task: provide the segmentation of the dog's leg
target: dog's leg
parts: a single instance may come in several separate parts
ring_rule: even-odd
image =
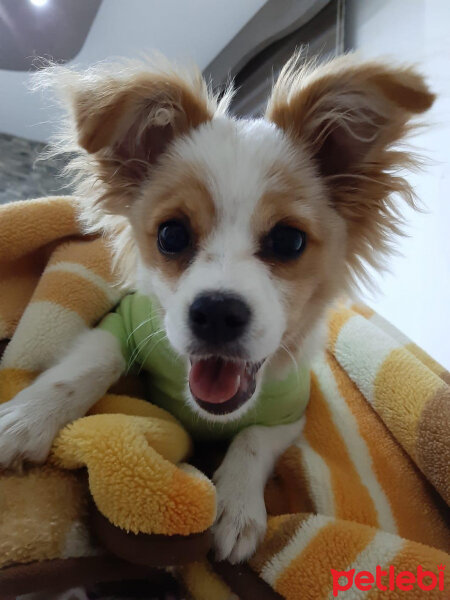
[[[47,370],[36,379],[33,384],[19,393],[16,397],[0,406],[0,466],[5,468],[13,466],[23,461],[42,462],[47,458],[54,438],[60,429],[69,422],[83,416],[120,376],[126,367],[117,339],[112,334],[101,330],[90,330],[82,333],[67,355],[55,366]]]
[[[267,517],[264,501],[264,488],[277,460],[301,433],[304,422],[304,418],[292,424],[270,427],[252,426],[239,433],[232,442],[221,465],[214,475],[218,498],[218,510],[216,522],[213,529],[216,553],[219,560],[227,559],[234,564],[250,558],[265,534]]]

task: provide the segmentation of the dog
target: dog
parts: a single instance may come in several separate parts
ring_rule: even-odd
[[[226,456],[214,476],[219,500],[213,539],[218,557],[236,563],[250,558],[266,531],[266,514],[262,491],[277,459],[302,432],[302,411],[288,406],[295,418],[279,419],[283,398],[271,398],[269,422],[251,418],[268,382],[280,388],[292,371],[307,368],[314,353],[324,347],[326,310],[338,296],[352,292],[358,282],[367,280],[367,265],[380,270],[401,225],[397,204],[399,196],[414,206],[414,193],[401,171],[416,164],[413,154],[396,146],[411,132],[413,118],[429,109],[435,99],[422,78],[413,68],[377,61],[361,62],[350,54],[320,65],[306,64],[297,54],[286,64],[275,83],[263,118],[239,119],[229,115],[232,89],[216,96],[197,70],[179,68],[166,62],[103,64],[80,73],[65,67],[50,67],[38,75],[40,85],[54,87],[69,108],[69,133],[62,138],[62,149],[77,152],[70,167],[75,173],[86,231],[107,235],[125,284],[156,305],[163,335],[187,374],[182,401],[199,421],[223,431],[237,423]],[[64,357],[0,409],[0,464],[6,469],[19,460],[42,462],[47,458],[54,436],[66,423],[83,416],[122,374],[127,366],[117,338],[106,327],[84,331]]]

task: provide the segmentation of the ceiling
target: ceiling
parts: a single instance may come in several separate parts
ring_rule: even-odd
[[[48,0],[41,5],[36,5],[30,0],[0,0],[0,69],[20,71],[25,71],[29,69],[34,58],[38,56],[50,57],[59,62],[66,62],[72,60],[81,50],[99,8],[101,0],[82,1],[78,0]]]
[[[135,58],[155,50],[182,62],[195,62],[203,70],[264,4],[267,0],[228,0],[224,2],[217,0],[102,0],[79,52],[68,63],[82,69],[96,62],[117,57]],[[11,62],[8,68],[0,67],[0,131],[36,140],[47,141],[56,130],[61,116],[57,108],[50,104],[48,94],[33,94],[28,91],[31,76],[27,70],[11,70]],[[36,8],[35,18],[45,23],[47,17],[43,11],[57,11],[61,17],[55,30],[59,39],[70,35],[71,30],[82,25],[57,8],[72,0],[49,0],[46,6]],[[31,0],[0,0],[0,7],[26,3]],[[20,39],[14,43],[25,45],[27,34],[19,29],[15,31]],[[97,4],[97,0],[73,0],[75,4],[83,5]],[[48,48],[39,49],[39,53],[53,54]],[[53,44],[53,34],[47,38],[47,44]],[[55,54],[54,58],[64,58]],[[21,52],[25,57],[27,50]]]

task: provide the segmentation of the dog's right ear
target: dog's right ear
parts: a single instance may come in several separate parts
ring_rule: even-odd
[[[78,135],[78,142],[87,152],[92,153],[108,150],[112,155],[125,160],[142,159],[152,164],[174,136],[181,134],[211,119],[212,115],[209,109],[205,85],[199,73],[197,81],[187,81],[172,74],[168,75],[147,73],[142,73],[128,79],[119,80],[112,77],[102,79],[85,89],[81,88],[75,92],[72,102]]]
[[[104,192],[98,199],[101,208],[111,213],[125,214],[137,188],[149,174],[152,168],[173,139],[210,120],[218,106],[199,71],[191,70],[183,72],[168,64],[157,69],[141,64],[137,66],[132,65],[108,66],[100,65],[82,73],[61,67],[52,67],[38,76],[45,86],[50,85],[63,96],[63,101],[71,111],[76,141],[90,156],[91,169],[104,188]]]

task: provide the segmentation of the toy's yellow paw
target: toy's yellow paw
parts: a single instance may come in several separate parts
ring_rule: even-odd
[[[127,414],[94,414],[74,422],[61,431],[54,444],[51,460],[63,468],[74,469],[87,466],[90,491],[99,510],[115,525],[135,533],[173,534],[186,535],[202,532],[210,527],[214,521],[216,510],[216,499],[214,486],[205,476],[192,466],[179,463],[187,458],[191,447],[190,438],[183,428],[172,418],[168,419],[156,409],[155,416],[138,416]]]

